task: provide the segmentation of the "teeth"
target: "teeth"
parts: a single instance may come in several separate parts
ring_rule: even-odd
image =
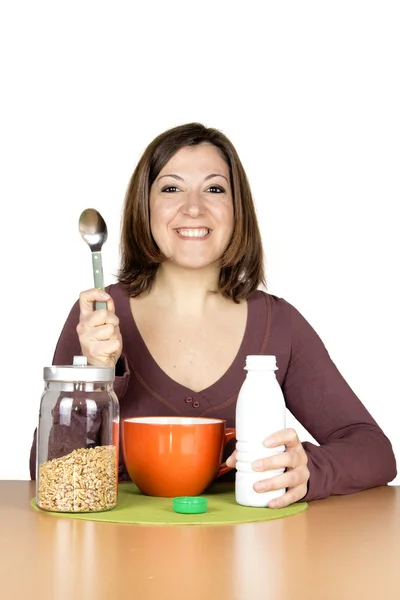
[[[204,237],[208,234],[210,230],[205,228],[201,228],[203,229],[178,229],[177,232],[181,235],[185,237]]]

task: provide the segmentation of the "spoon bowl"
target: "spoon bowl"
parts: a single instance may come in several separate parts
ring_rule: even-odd
[[[88,244],[92,251],[100,251],[107,238],[107,227],[103,218],[97,210],[93,209],[86,209],[81,214],[79,220],[79,230],[84,241]]]
[[[103,245],[107,239],[107,227],[103,218],[97,210],[90,208],[84,210],[81,214],[79,220],[79,229],[81,236],[90,248],[92,255],[92,262],[94,282],[95,287],[104,291],[104,283],[102,261],[101,250]],[[95,309],[107,308],[107,302],[95,302]]]

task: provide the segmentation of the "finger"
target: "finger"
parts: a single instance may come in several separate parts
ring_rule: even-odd
[[[107,311],[104,309],[102,309],[87,315],[80,314],[79,322],[76,328],[77,333],[81,340],[86,339],[95,339],[95,330],[106,323],[107,315]]]
[[[288,450],[288,451],[279,453],[273,456],[257,460],[252,463],[252,467],[254,471],[266,471],[279,469],[284,468],[294,468],[300,466],[304,461],[301,460],[301,455],[293,450]]]
[[[119,318],[112,312],[110,312],[106,309],[100,309],[86,315],[82,314],[80,316],[80,323],[83,327],[88,328],[93,328],[105,324],[109,324],[115,327],[119,326]]]
[[[291,428],[288,428],[283,430],[276,432],[264,440],[264,445],[269,448],[284,445],[288,448],[291,448],[295,446],[300,443],[299,439],[295,430]]]
[[[290,489],[284,494],[280,497],[272,500],[269,503],[269,508],[282,508],[299,501],[306,495],[307,491],[307,484],[300,484],[302,485]]]
[[[117,334],[115,330],[116,329],[113,325],[109,324],[104,324],[106,325],[101,325],[97,327],[93,328],[93,335],[94,339],[101,341],[106,341],[112,339],[117,339]]]
[[[282,489],[283,488],[292,488],[308,481],[309,473],[307,466],[303,466],[295,469],[288,469],[285,473],[256,482],[253,487],[258,492],[263,492]]]
[[[236,450],[234,450],[234,452],[228,457],[226,461],[226,465],[231,468],[235,468],[236,466]]]
[[[121,342],[119,338],[102,341],[98,341],[88,344],[88,350],[91,357],[96,357],[96,359],[103,360],[103,359],[108,360],[110,356],[115,354],[119,354],[121,347]]]
[[[95,311],[94,302],[97,301],[107,301],[107,309],[108,307],[108,303],[111,298],[109,294],[100,290],[95,288],[81,292],[79,298],[80,314],[87,315]]]
[[[115,314],[115,306],[113,298],[110,295],[109,298],[107,301],[107,308],[109,315],[114,314]]]

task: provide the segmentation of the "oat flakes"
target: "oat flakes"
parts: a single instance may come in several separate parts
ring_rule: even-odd
[[[110,445],[91,448],[80,448],[60,458],[53,459],[39,465],[39,477],[37,499],[37,505],[44,510],[70,512],[89,512],[109,510],[117,504],[116,454],[116,446]]]

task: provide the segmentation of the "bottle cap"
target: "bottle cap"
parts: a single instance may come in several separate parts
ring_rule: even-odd
[[[207,510],[208,502],[207,498],[203,497],[177,497],[173,499],[173,510],[178,513],[191,514],[196,514],[205,513]]]
[[[245,370],[277,370],[276,361],[276,357],[273,355],[248,355],[246,358],[246,363]]]

